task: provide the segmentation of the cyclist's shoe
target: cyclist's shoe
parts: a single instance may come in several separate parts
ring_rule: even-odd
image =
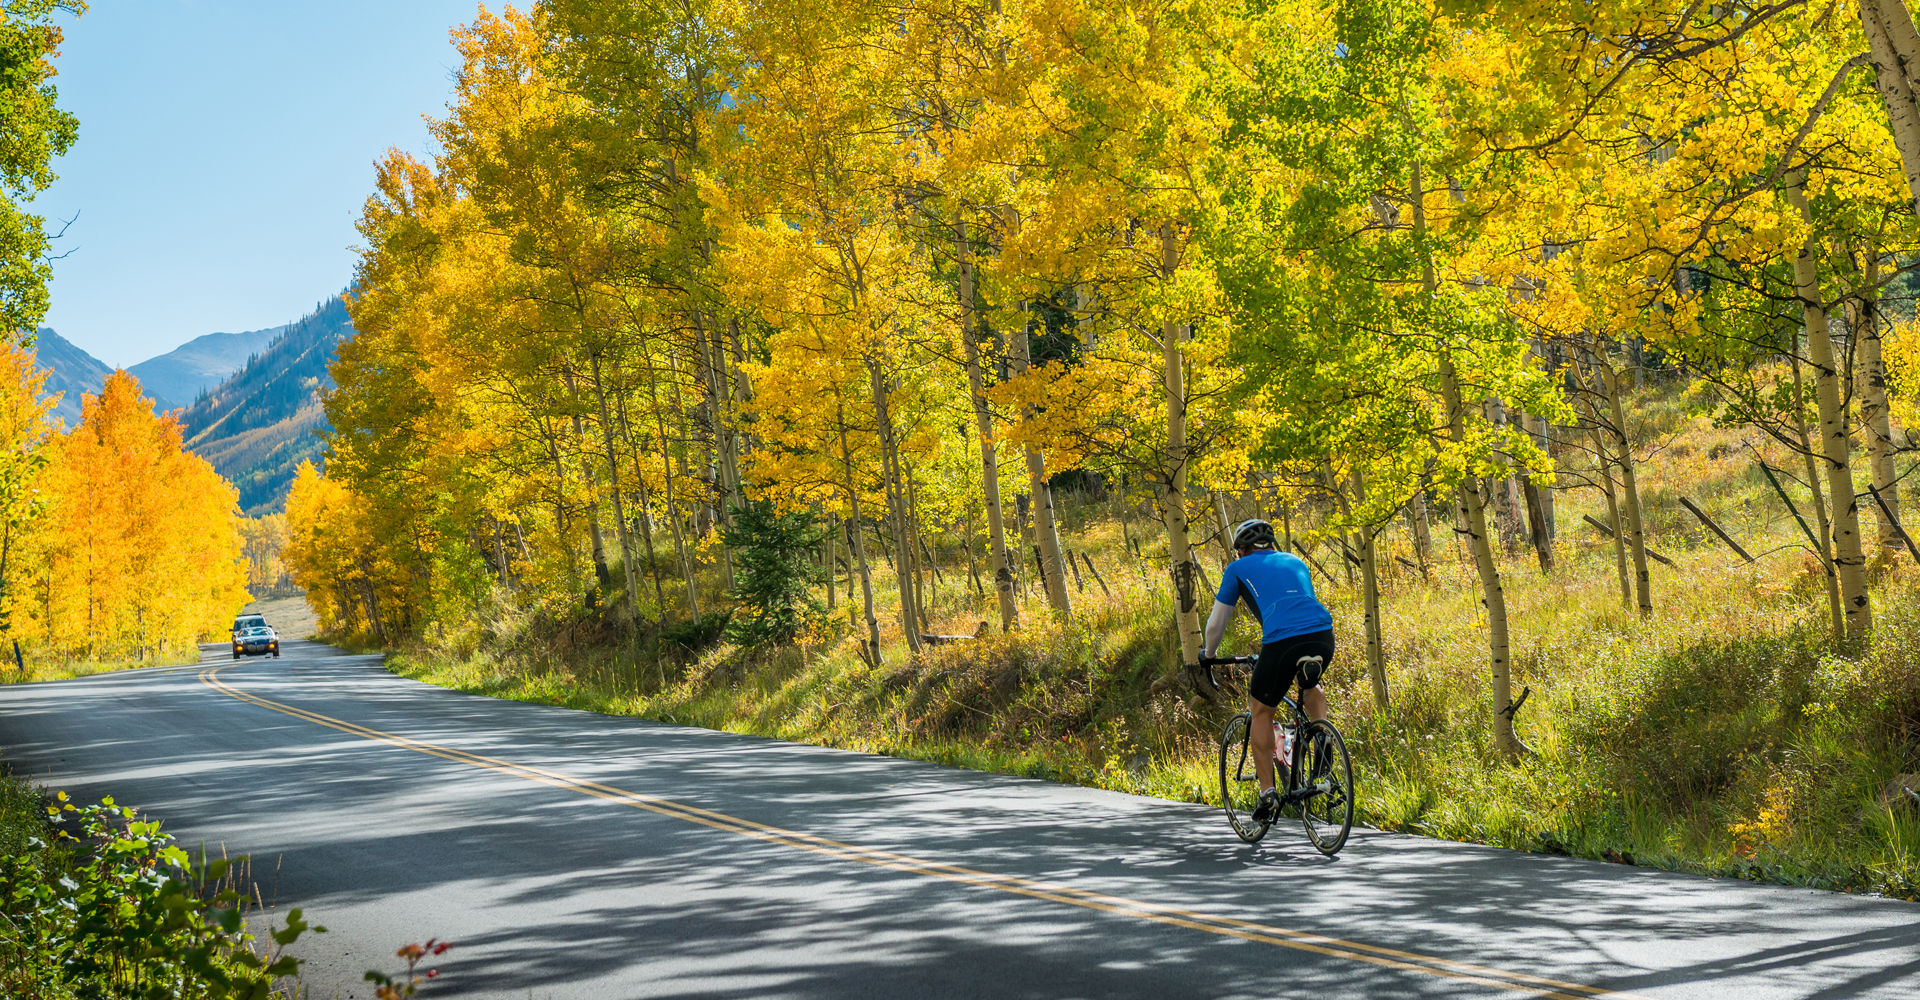
[[[1263,789],[1259,796],[1258,802],[1252,814],[1252,820],[1256,823],[1264,825],[1271,824],[1278,816],[1281,804],[1279,795],[1274,788]]]

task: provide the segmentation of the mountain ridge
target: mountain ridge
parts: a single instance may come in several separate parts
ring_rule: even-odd
[[[188,408],[201,396],[243,368],[247,361],[288,329],[291,323],[265,329],[233,333],[209,333],[193,339],[166,353],[136,364],[127,369],[163,410]]]
[[[166,353],[128,368],[160,412],[176,411],[187,449],[204,457],[238,489],[241,510],[250,516],[282,509],[288,487],[301,461],[319,458],[324,447],[321,436],[328,428],[321,397],[333,385],[330,370],[338,344],[354,334],[342,294],[321,301],[300,320],[263,330],[202,335]],[[49,326],[39,329],[34,349],[37,365],[48,372],[44,392],[61,396],[50,414],[69,429],[80,422],[83,395],[98,393],[113,368],[62,337]]]
[[[321,436],[329,428],[321,402],[322,396],[333,384],[330,370],[338,344],[354,334],[342,295],[320,301],[309,315],[278,329],[282,331],[239,370],[200,397],[180,415],[187,448],[204,457],[239,490],[241,510],[250,516],[282,509],[288,487],[301,461],[318,458],[325,446]]]
[[[37,365],[48,372],[43,391],[47,396],[57,393],[61,396],[49,414],[70,427],[78,424],[81,416],[83,395],[100,391],[106,378],[114,369],[59,335],[51,327],[42,327],[37,331],[33,351]]]

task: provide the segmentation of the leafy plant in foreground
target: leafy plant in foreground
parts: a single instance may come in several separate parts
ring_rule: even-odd
[[[134,810],[106,798],[99,805],[75,806],[60,792],[48,811],[54,842],[31,837],[25,851],[0,860],[0,952],[6,956],[8,995],[211,1000],[266,1000],[276,979],[295,974],[301,961],[283,950],[309,931],[325,931],[303,921],[300,909],[290,910],[285,927],[268,932],[273,946],[263,952],[245,926],[245,897],[232,880],[236,861],[209,861],[198,868],[156,821],[139,821]]]
[[[423,972],[417,971],[419,963],[425,958],[439,956],[451,948],[451,943],[429,938],[424,944],[409,943],[397,950],[395,955],[406,962],[406,970],[398,975],[389,975],[376,970],[367,971],[364,978],[376,985],[375,1000],[399,1000],[416,995],[421,984],[437,977],[439,969],[428,969]]]

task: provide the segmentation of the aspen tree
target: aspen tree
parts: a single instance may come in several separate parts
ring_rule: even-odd
[[[1595,382],[1609,408],[1608,426],[1614,438],[1613,460],[1620,473],[1620,493],[1625,513],[1625,542],[1631,558],[1636,604],[1640,615],[1650,615],[1653,611],[1643,513],[1637,483],[1632,445],[1628,434],[1619,377],[1605,358],[1603,345],[1589,355],[1589,363],[1595,374]]]
[[[246,601],[235,491],[202,458],[183,450],[180,427],[171,414],[157,414],[131,374],[118,370],[108,376],[100,393],[84,396],[80,425],[48,442],[46,460],[36,472],[34,487],[45,507],[22,548],[46,598],[32,609],[26,632],[40,639],[49,655],[62,660],[147,659],[192,650],[199,639],[215,634],[223,618]]]
[[[1817,543],[1815,555],[1819,558],[1830,615],[1832,634],[1836,642],[1844,640],[1847,634],[1847,621],[1833,546],[1829,508],[1821,482],[1815,437],[1806,420],[1808,395],[1802,374],[1801,331],[1796,331],[1789,348],[1792,392],[1791,433],[1803,466],[1803,474],[1811,495],[1811,509]]]
[[[19,600],[15,580],[21,575],[17,557],[36,518],[45,508],[35,492],[35,479],[47,460],[45,445],[54,431],[47,416],[59,398],[42,395],[48,372],[38,368],[35,354],[17,346],[0,347],[0,636],[16,640],[22,633],[15,627],[15,607]]]
[[[1035,506],[1035,533],[1048,600],[1054,613],[1063,619],[1071,615],[1071,598],[1067,586],[1067,569],[1062,556],[1062,548],[1055,518],[1053,491],[1048,481],[1045,458],[1039,448],[1031,444],[1026,449],[1029,492]],[[1013,372],[1016,377],[1027,374],[1032,368],[1030,335],[1025,328],[1010,333],[1013,344]]]
[[[1865,36],[1876,85],[1904,171],[1911,209],[1920,218],[1920,31],[1916,31],[1913,15],[1905,0],[1857,0],[1857,13]]]
[[[1860,421],[1868,453],[1871,490],[1878,502],[1871,508],[1880,527],[1879,544],[1887,549],[1900,547],[1899,531],[1900,501],[1894,461],[1895,447],[1883,346],[1883,319],[1880,306],[1881,263],[1877,249],[1869,243],[1860,266],[1860,288],[1845,300],[1856,368],[1855,384],[1860,402]]]
[[[1840,384],[1843,373],[1835,357],[1818,271],[1819,247],[1816,235],[1810,234],[1793,260],[1794,289],[1800,300],[1810,362],[1815,372],[1815,396],[1820,421],[1819,452],[1824,461],[1834,551],[1832,557],[1848,639],[1861,641],[1871,632],[1872,616],[1865,575],[1865,558],[1860,536],[1857,491],[1851,472],[1852,443],[1848,416],[1841,397]],[[1786,195],[1810,229],[1815,221],[1806,193],[1804,172],[1788,177]]]
[[[979,342],[979,325],[974,315],[975,286],[972,262],[964,250],[965,231],[963,222],[957,229],[956,241],[959,247],[956,253],[960,278],[961,337],[964,345],[969,394],[976,422],[993,583],[1003,631],[1009,630],[1018,615],[1014,595],[1014,579],[1007,550],[992,413],[985,393]]]

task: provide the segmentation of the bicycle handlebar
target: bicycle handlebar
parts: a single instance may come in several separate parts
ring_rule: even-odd
[[[1220,686],[1214,671],[1214,666],[1225,665],[1251,665],[1257,662],[1257,657],[1251,656],[1227,657],[1212,657],[1200,656],[1198,660],[1198,667],[1204,668],[1206,681],[1209,687],[1216,692],[1220,690]]]

